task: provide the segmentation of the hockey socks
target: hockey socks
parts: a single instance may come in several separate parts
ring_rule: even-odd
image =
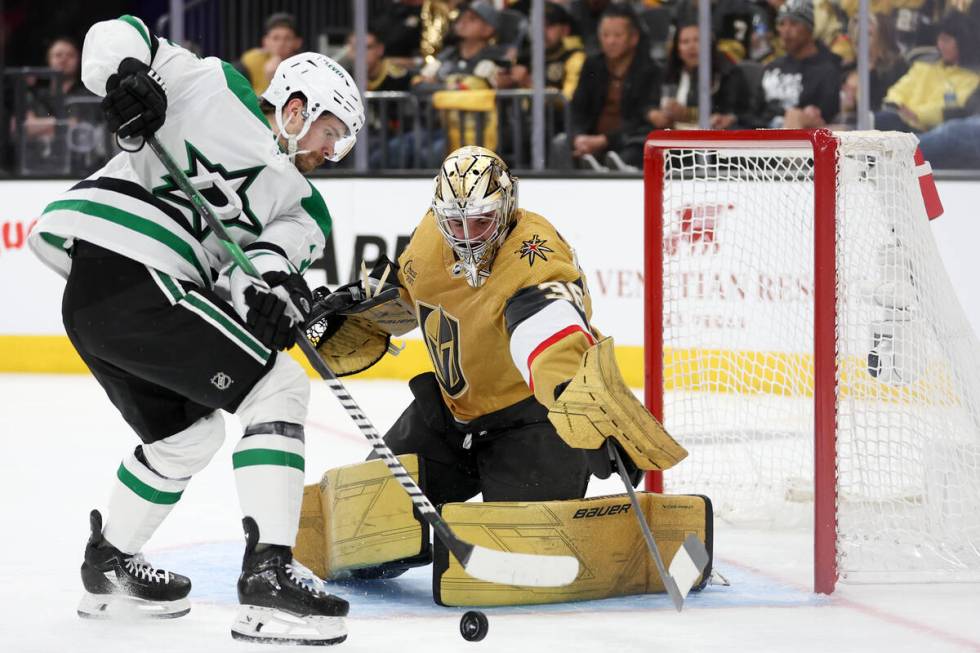
[[[236,482],[242,513],[254,519],[262,533],[262,543],[293,547],[298,529],[304,479],[304,434],[302,425],[285,422],[268,422],[249,426],[236,448],[233,457]]]
[[[124,459],[117,470],[117,479],[111,492],[104,533],[105,538],[122,552],[133,553],[140,551],[180,498],[190,479],[186,478],[175,479],[166,477],[153,469],[146,461],[141,447],[137,447],[133,454]]]

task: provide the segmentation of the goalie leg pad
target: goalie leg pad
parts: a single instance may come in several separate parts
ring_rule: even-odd
[[[603,446],[606,438],[613,437],[638,468],[645,470],[666,470],[687,457],[687,451],[669,435],[663,427],[636,398],[625,382],[614,356],[613,338],[604,338],[584,353],[581,367],[550,409],[548,417],[562,438],[571,446],[592,451]]]
[[[353,570],[376,567],[396,561],[406,567],[429,563],[430,557],[429,529],[415,513],[410,499],[382,461],[372,460],[365,462],[332,469],[324,473],[320,483],[305,487],[299,532],[294,549],[295,558],[322,578],[338,578]],[[420,482],[423,461],[409,453],[398,458],[416,482]]]
[[[654,561],[648,551],[628,497],[624,494],[576,500],[540,502],[454,503],[444,505],[441,513],[459,537],[474,544],[516,552],[546,555],[575,555],[580,563],[580,574],[574,582],[562,587],[538,588],[507,586],[480,581],[469,576],[438,539],[434,546],[433,589],[436,603],[447,606],[498,606],[554,603],[665,591]],[[637,496],[664,560],[672,560],[688,535],[693,533],[704,542],[710,560],[692,589],[701,590],[710,576],[713,534],[711,502],[707,497],[696,495],[664,495],[641,492]]]

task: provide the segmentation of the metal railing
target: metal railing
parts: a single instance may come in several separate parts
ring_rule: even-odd
[[[11,137],[13,173],[22,176],[48,176],[87,175],[102,165],[118,151],[109,132],[105,127],[101,107],[101,98],[84,91],[77,94],[64,94],[62,87],[63,76],[57,71],[47,68],[25,67],[4,70],[4,88],[12,96]]]
[[[304,41],[304,49],[322,51],[328,46],[340,44],[353,29],[353,9],[350,0],[189,0],[183,3],[183,40],[194,45],[203,55],[216,56],[230,62],[236,62],[246,50],[259,46],[263,35],[265,21],[272,14],[282,12],[291,13],[296,19],[297,27]],[[170,15],[164,13],[153,27],[157,34],[168,38],[172,36]],[[380,15],[385,5],[384,0],[368,0],[369,10],[373,16]]]
[[[432,96],[406,92],[365,92],[370,169],[432,169],[438,166],[451,142],[493,147],[515,170],[530,169],[532,165],[530,112],[533,93],[529,90],[501,90],[494,93],[493,111],[468,111],[456,109],[438,109],[433,105]],[[547,89],[544,94],[546,143],[565,130],[570,123],[570,106],[558,89]]]

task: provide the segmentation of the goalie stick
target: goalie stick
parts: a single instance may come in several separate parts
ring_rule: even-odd
[[[300,325],[296,325],[296,341],[311,365],[323,379],[378,455],[383,459],[391,473],[401,485],[424,520],[428,523],[469,575],[484,581],[504,584],[541,587],[563,586],[572,582],[578,574],[579,566],[577,558],[570,556],[549,556],[500,551],[468,543],[457,536],[431,503],[388,447],[376,429],[306,337]],[[187,177],[164,147],[154,136],[149,136],[146,141],[168,172],[178,187],[188,198],[238,265],[259,284],[268,287],[239,245],[231,239],[212,207],[190,183]]]
[[[668,570],[665,566],[654,537],[640,508],[633,485],[629,478],[619,452],[612,438],[607,438],[606,447],[610,457],[616,464],[617,471],[627,490],[634,514],[638,521],[646,543],[666,590],[679,613],[682,609],[684,601],[690,589],[706,567],[709,559],[705,546],[693,533],[689,534],[675,554]]]

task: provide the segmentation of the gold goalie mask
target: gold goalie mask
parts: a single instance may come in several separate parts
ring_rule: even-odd
[[[491,150],[475,146],[465,146],[451,153],[444,161],[435,182],[435,189],[432,207],[440,232],[454,251],[458,259],[455,270],[463,275],[472,287],[480,287],[489,275],[492,262],[512,226],[517,206],[517,179],[511,176],[504,161]]]

